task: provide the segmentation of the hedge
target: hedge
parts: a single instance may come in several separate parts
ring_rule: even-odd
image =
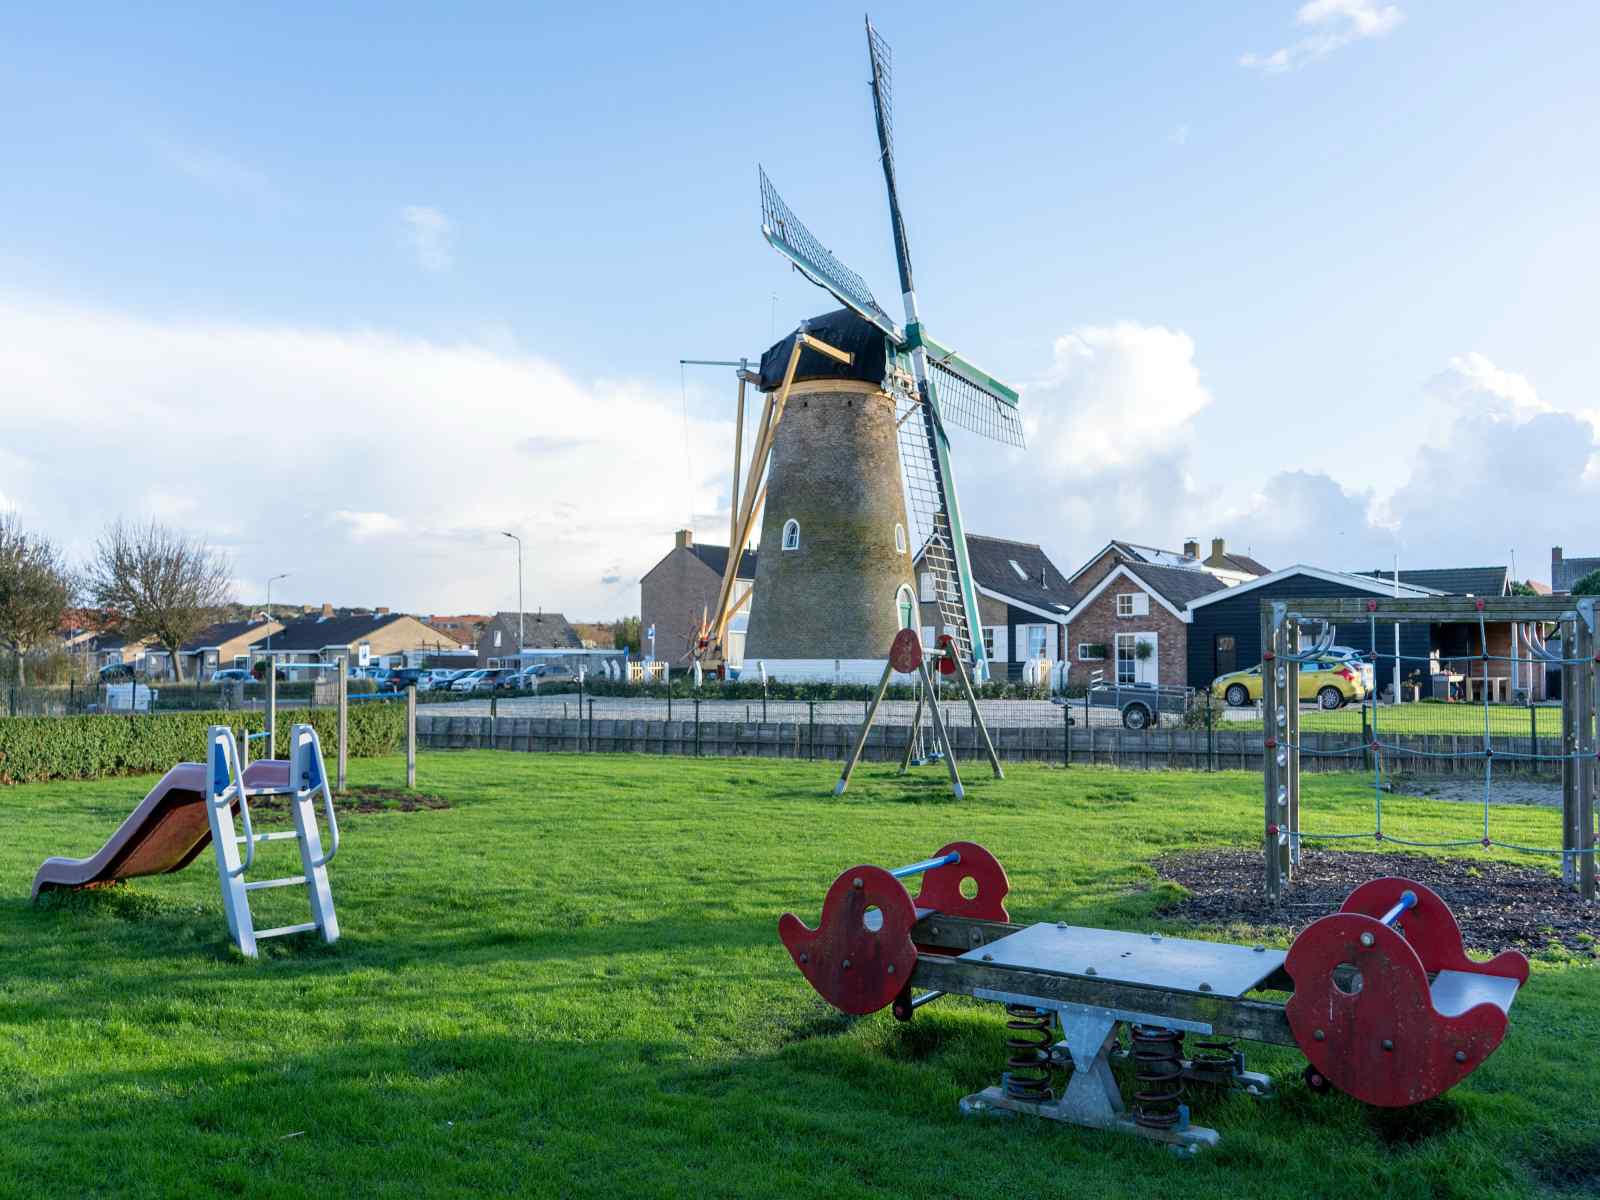
[[[239,734],[264,730],[264,714],[257,712],[204,711],[181,713],[0,718],[0,785],[165,772],[179,762],[203,760],[208,727],[228,724]],[[405,711],[403,704],[371,703],[349,707],[348,754],[354,758],[397,753],[404,745]],[[327,758],[337,755],[337,709],[279,710],[277,728],[277,756],[287,758],[290,729],[296,723],[310,723],[318,732]],[[252,743],[251,758],[263,757],[264,742]]]

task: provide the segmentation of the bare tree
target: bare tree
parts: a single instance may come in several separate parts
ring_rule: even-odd
[[[211,549],[202,537],[174,530],[153,521],[142,525],[119,520],[103,533],[88,571],[87,586],[95,602],[118,613],[125,633],[133,637],[153,637],[170,653],[177,679],[182,680],[181,647],[217,618],[221,609],[231,602],[231,564],[225,554]]]
[[[25,656],[48,642],[57,633],[64,612],[75,599],[77,584],[61,553],[45,536],[27,533],[15,513],[0,513],[0,645],[15,655],[18,683],[26,683]]]

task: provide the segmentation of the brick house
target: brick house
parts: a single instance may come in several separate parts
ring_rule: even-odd
[[[258,642],[264,642],[268,633],[277,634],[284,627],[279,621],[258,618],[250,620],[216,623],[208,627],[180,647],[184,678],[205,682],[216,669],[236,667],[247,668],[253,663],[252,647]]]
[[[392,613],[386,608],[348,615],[337,614],[331,605],[324,604],[321,614],[290,621],[252,645],[251,652],[258,658],[270,657],[280,669],[299,664],[329,663],[344,655],[350,667],[399,667],[430,654],[459,649],[459,645],[414,616]]]
[[[563,614],[548,612],[527,612],[520,614],[502,611],[495,614],[484,627],[477,640],[477,665],[482,668],[517,665],[519,657],[518,643],[520,630],[521,649],[583,649],[583,641]]]
[[[1589,574],[1600,569],[1600,557],[1565,558],[1563,548],[1558,546],[1551,549],[1551,587],[1554,594],[1569,594],[1574,585]]]
[[[1182,550],[1171,550],[1114,539],[1094,554],[1070,576],[1069,581],[1080,594],[1085,594],[1120,564],[1126,562],[1181,568],[1198,568],[1207,570],[1227,586],[1233,586],[1270,573],[1269,568],[1248,556],[1228,552],[1224,538],[1212,538],[1212,555],[1202,560],[1198,540],[1190,539],[1185,542]]]
[[[1182,686],[1186,685],[1190,602],[1229,587],[1215,572],[1200,565],[1197,556],[1186,556],[1193,566],[1161,565],[1140,559],[1117,561],[1073,607],[1065,630],[1071,652],[1067,678],[1068,686],[1087,685],[1097,670],[1106,683]]]
[[[649,629],[655,628],[653,657],[676,666],[686,665],[704,615],[713,618],[729,553],[728,546],[696,543],[691,530],[676,530],[674,549],[641,577],[641,652],[647,659],[653,655]],[[742,666],[745,629],[749,613],[748,604],[730,620],[726,660],[731,667]],[[741,553],[736,573],[735,600],[754,586],[758,552],[746,549]]]
[[[967,548],[978,604],[985,653],[993,680],[1021,679],[1026,661],[1042,658],[1058,664],[1065,654],[1064,630],[1075,595],[1064,576],[1039,545],[968,533]],[[919,624],[923,643],[931,645],[940,631],[941,617],[935,598],[933,573],[924,570],[920,554],[914,564],[919,591]]]

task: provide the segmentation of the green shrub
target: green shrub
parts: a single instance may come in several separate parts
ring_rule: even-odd
[[[263,713],[213,711],[163,714],[104,714],[68,717],[30,717],[0,718],[0,785],[164,772],[179,762],[203,760],[208,726],[229,724],[237,733],[258,732],[265,726]],[[349,707],[348,752],[352,758],[397,753],[404,745],[404,705],[371,702]],[[279,710],[276,756],[287,757],[289,732],[295,723],[310,723],[317,731],[329,759],[337,753],[337,712],[333,709]],[[262,757],[262,742],[253,746],[252,758]]]

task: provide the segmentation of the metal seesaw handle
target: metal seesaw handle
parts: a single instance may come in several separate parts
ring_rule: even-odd
[[[912,875],[919,874],[944,866],[958,864],[960,860],[960,853],[952,852],[946,855],[936,858],[924,860],[894,869],[887,873],[896,878],[904,878]]]
[[[1407,888],[1402,894],[1399,900],[1380,920],[1383,925],[1390,926],[1406,911],[1417,904],[1417,894],[1413,891]]]
[[[318,784],[317,790],[321,792],[325,817],[329,829],[330,841],[325,853],[311,863],[312,870],[326,866],[338,853],[340,838],[332,794],[320,748],[320,739],[312,726],[297,727],[295,734],[296,740],[294,757],[297,763],[306,749],[305,744],[309,740],[309,752],[315,765]],[[302,787],[310,784],[312,771],[302,767],[300,782]]]

